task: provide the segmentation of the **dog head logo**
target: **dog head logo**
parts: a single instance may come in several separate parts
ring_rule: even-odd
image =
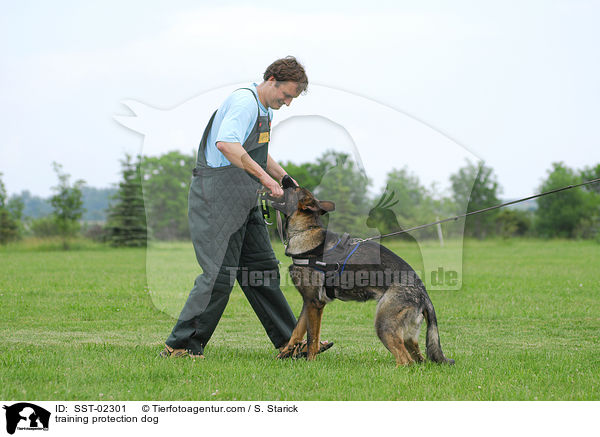
[[[43,408],[31,403],[19,403],[9,406],[2,406],[6,411],[6,427],[8,434],[14,434],[17,429],[22,430],[48,430],[51,413]]]

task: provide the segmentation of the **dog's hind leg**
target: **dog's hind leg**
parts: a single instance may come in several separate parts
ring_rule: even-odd
[[[381,340],[386,347],[395,357],[397,366],[405,366],[414,363],[414,361],[401,338],[396,334],[392,332],[388,331],[378,331],[378,335]]]
[[[418,363],[421,363],[425,361],[425,359],[421,352],[418,344],[418,340],[417,340],[413,338],[407,338],[404,342],[407,349],[414,361]]]
[[[404,319],[410,311],[410,308],[405,308],[398,312],[394,311],[390,311],[394,305],[390,305],[384,301],[385,297],[378,304],[375,322],[376,331],[379,338],[386,347],[394,356],[396,360],[397,366],[413,364],[415,361],[409,352],[404,342]]]
[[[411,356],[416,362],[421,363],[425,361],[425,359],[420,350],[418,342],[419,338],[420,328],[423,321],[423,317],[422,313],[415,310],[410,310],[406,315],[404,321],[404,343]]]

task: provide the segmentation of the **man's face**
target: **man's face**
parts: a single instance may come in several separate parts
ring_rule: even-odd
[[[290,105],[292,100],[297,97],[300,93],[298,89],[298,84],[295,82],[276,82],[272,76],[267,82],[269,83],[269,93],[267,99],[267,106],[275,110],[280,109],[284,104],[288,106]]]

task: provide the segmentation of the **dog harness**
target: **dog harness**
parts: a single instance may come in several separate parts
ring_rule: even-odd
[[[334,279],[342,274],[350,257],[356,252],[361,243],[356,239],[350,238],[349,233],[344,233],[332,248],[324,250],[325,241],[315,248],[310,251],[297,255],[292,256],[292,261],[294,265],[309,267],[322,272],[326,274],[325,289],[327,297],[331,300],[336,299],[335,286],[331,284],[331,279]]]

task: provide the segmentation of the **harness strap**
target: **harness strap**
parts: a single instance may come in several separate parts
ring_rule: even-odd
[[[343,263],[342,268],[340,272],[340,275],[344,271],[346,264],[348,260],[354,253],[358,248],[360,244],[360,242],[358,242],[354,248],[348,255],[345,259]]]
[[[327,297],[331,300],[333,300],[337,298],[336,294],[335,293],[335,289],[333,286],[329,286],[325,285],[325,290]]]
[[[320,255],[311,255],[302,257],[292,256],[293,265],[304,266],[318,270],[324,273],[332,272],[339,276],[343,272],[348,261],[358,248],[361,242],[350,243],[350,237],[348,233],[344,233],[335,245],[331,248],[325,251]],[[336,298],[334,286],[326,283],[324,287],[327,297],[332,300]],[[348,246],[353,243],[355,246],[348,254]],[[324,261],[327,259],[332,259],[332,261]]]
[[[317,266],[321,269],[325,271],[329,271],[330,270],[335,271],[340,268],[339,263],[333,264],[328,264],[324,262],[320,261],[315,258],[292,258],[293,264],[296,265],[300,265],[304,266],[313,267]]]

